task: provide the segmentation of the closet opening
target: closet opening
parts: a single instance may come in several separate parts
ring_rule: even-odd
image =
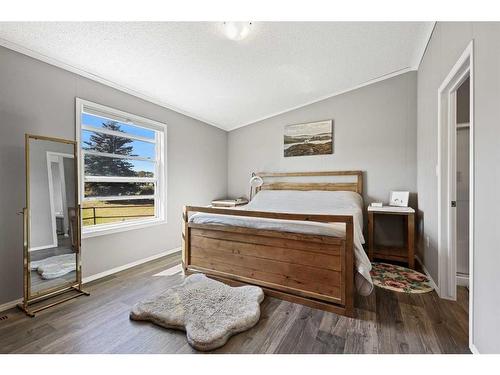
[[[469,322],[469,345],[473,344],[473,290],[474,232],[474,98],[473,42],[471,41],[443,82],[438,91],[438,164],[436,168],[438,187],[438,291],[439,297],[468,304]]]

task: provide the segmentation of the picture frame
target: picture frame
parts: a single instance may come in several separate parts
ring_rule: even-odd
[[[389,206],[404,207],[408,207],[409,196],[409,192],[407,191],[391,191],[390,193]]]
[[[333,131],[333,120],[320,121],[290,125],[286,125],[284,129],[283,146],[284,157],[309,156],[333,154],[333,140],[334,136]]]

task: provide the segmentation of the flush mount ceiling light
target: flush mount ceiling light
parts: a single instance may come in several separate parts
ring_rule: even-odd
[[[226,36],[228,38],[235,41],[239,41],[242,40],[248,36],[252,23],[250,22],[224,22],[223,25],[224,33]]]

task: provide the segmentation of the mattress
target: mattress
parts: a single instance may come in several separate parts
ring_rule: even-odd
[[[354,224],[354,250],[356,271],[355,278],[356,290],[363,295],[369,295],[373,289],[373,284],[370,274],[371,264],[362,246],[365,242],[362,231],[363,221],[363,199],[358,193],[345,191],[303,191],[281,190],[264,190],[257,193],[253,200],[247,205],[241,208],[245,210],[290,213],[340,215],[352,215]],[[190,216],[189,221],[193,223],[219,225],[226,225],[268,230],[273,230],[297,233],[341,237],[345,236],[345,223],[324,223],[305,221],[295,221],[213,214],[205,213],[197,213]]]

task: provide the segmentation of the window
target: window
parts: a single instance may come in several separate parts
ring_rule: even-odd
[[[83,100],[77,99],[77,129],[80,157],[80,197],[82,212],[83,235],[88,236],[125,230],[131,227],[140,227],[157,223],[166,222],[165,149],[166,125],[144,118]]]

